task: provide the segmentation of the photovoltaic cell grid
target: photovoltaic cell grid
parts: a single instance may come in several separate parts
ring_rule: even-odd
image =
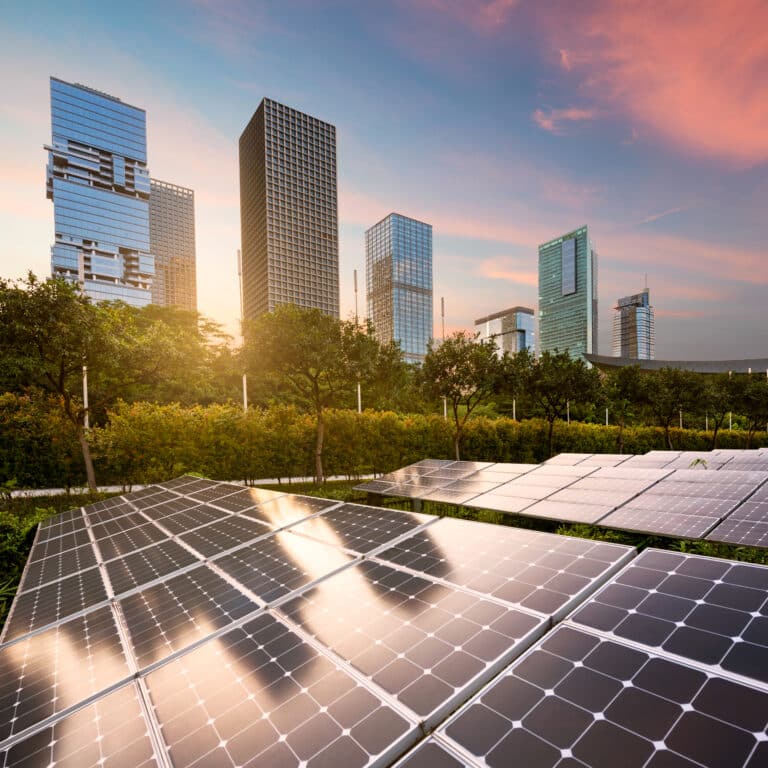
[[[445,518],[380,552],[376,558],[505,602],[518,607],[559,618],[581,601],[634,555],[635,548],[521,529],[478,523],[467,525],[465,521]]]
[[[497,768],[515,765],[567,768],[575,766],[645,768],[727,768],[764,766],[768,757],[768,693],[670,660],[650,651],[635,648],[567,626],[559,626],[451,718],[421,749],[428,750],[437,758],[433,764],[420,759],[418,749],[402,764],[410,768],[453,766],[450,758],[458,754],[461,765]]]
[[[713,674],[729,675],[754,682],[768,690],[768,568],[732,561],[654,550],[646,550],[568,619],[569,623],[586,627],[611,636],[620,642],[627,641],[645,646],[700,666]]]
[[[347,566],[353,555],[375,556],[445,526],[472,532],[487,525],[429,517],[371,509],[372,520],[363,520],[363,507],[300,499],[293,511],[288,497],[265,515],[273,529],[292,525],[300,511],[313,516],[302,533],[295,527],[211,556],[210,565],[198,564],[188,545],[175,535],[105,565],[110,582],[126,579],[118,598],[0,647],[0,667],[5,660],[10,675],[0,671],[0,699],[22,716],[5,718],[13,729],[11,737],[0,736],[0,765],[120,765],[155,765],[167,739],[173,764],[318,766],[390,764],[421,736],[420,720],[431,727],[539,636],[551,621],[482,593],[470,592],[455,582],[366,560]],[[597,552],[606,544],[564,538],[563,544],[597,547],[591,554],[544,546],[564,537],[515,530],[535,536],[544,558],[524,565],[516,581],[541,593],[562,581],[566,600],[579,578],[592,578],[581,598],[616,570],[613,554]],[[441,731],[403,761],[430,758],[429,764],[483,764]],[[126,737],[109,723],[110,700],[115,700],[122,695]],[[272,598],[269,576],[283,564],[295,567],[284,573],[285,595]],[[737,707],[763,703],[731,696],[728,725],[743,715]],[[63,644],[56,635],[68,627],[57,669],[50,670],[49,648]],[[18,664],[23,657],[31,676],[41,658],[42,668],[19,687]],[[82,645],[89,649],[88,674],[76,678]],[[739,755],[744,743],[732,744],[730,730],[716,736],[731,746],[731,754]],[[180,570],[160,573],[165,557],[176,561]],[[743,672],[721,672],[732,676],[727,685],[739,687]],[[455,574],[470,573],[461,556]],[[282,545],[264,549],[260,563],[252,556],[277,541]],[[270,598],[277,601],[275,610],[261,608]],[[559,753],[562,766],[578,764]],[[368,653],[356,645],[365,634]],[[763,626],[756,621],[750,643]],[[308,589],[294,598],[289,589]],[[692,711],[709,713],[694,702]],[[204,491],[195,480],[185,484]],[[129,533],[124,529],[105,540]]]
[[[768,471],[756,470],[754,462],[739,463],[735,450],[710,459],[716,471],[689,467],[692,460],[687,453],[658,451],[620,461],[621,455],[581,454],[561,454],[542,465],[531,465],[525,473],[514,474],[521,465],[491,465],[458,480],[437,482],[433,474],[413,474],[414,469],[424,473],[430,469],[416,464],[391,474],[389,483],[379,480],[356,487],[380,495],[397,495],[553,520],[593,525],[687,539],[703,538],[750,546],[768,546],[768,497],[760,496],[768,486]],[[435,470],[444,476],[455,463]]]

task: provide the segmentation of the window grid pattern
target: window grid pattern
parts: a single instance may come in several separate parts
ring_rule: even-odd
[[[649,292],[647,288],[641,293],[625,297],[618,300],[613,319],[612,336],[612,352],[614,356],[626,358],[650,360],[655,359],[655,331],[654,310],[649,301]]]
[[[366,282],[368,313],[378,339],[384,342],[397,341],[400,345],[408,362],[423,362],[433,331],[432,226],[398,214],[392,213],[365,232],[366,254]]]
[[[539,351],[568,351],[573,358],[586,354],[597,354],[598,325],[597,310],[597,256],[586,226],[539,246]],[[563,274],[564,265],[568,265],[570,258],[564,258],[564,252],[575,247],[575,274],[570,277]]]
[[[240,167],[243,295],[245,317],[252,318],[286,303],[317,308],[334,317],[339,317],[338,246],[338,216],[336,170],[336,131],[335,126],[265,98],[240,137]]]
[[[151,289],[155,268],[150,250],[149,221],[150,180],[146,162],[146,117],[144,111],[86,87],[50,78],[52,138],[48,151],[47,197],[54,201],[55,240],[51,253],[52,275],[82,284],[87,295],[96,300],[121,300],[141,307],[151,302]]]

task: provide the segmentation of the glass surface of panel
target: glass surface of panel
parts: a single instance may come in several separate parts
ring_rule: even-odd
[[[93,548],[90,543],[43,559],[32,561],[26,567],[23,578],[17,593],[23,592],[38,588],[46,584],[88,569],[97,565]]]
[[[291,525],[320,511],[336,505],[340,502],[313,497],[309,497],[297,495],[284,495],[273,500],[264,502],[257,507],[243,511],[242,515],[267,524],[274,529],[278,529]]]
[[[768,567],[650,549],[645,551],[581,608],[568,619],[569,623],[580,625],[614,636],[620,641],[629,640],[708,667],[717,673],[738,675],[768,689]]]
[[[634,554],[634,548],[527,530],[447,518],[443,518],[434,524],[378,554],[377,558],[475,591],[523,608],[551,615],[560,615],[587,593],[595,589]]]
[[[180,766],[196,763],[224,768],[247,765],[252,768],[343,766],[349,768],[388,764],[418,738],[415,725],[306,642],[271,614],[265,613],[150,673],[145,680],[173,765]]]
[[[378,563],[363,561],[332,576],[282,605],[279,611],[428,723],[433,723],[503,664],[520,652],[544,630],[543,619],[484,599],[458,589]]]
[[[129,635],[134,655],[141,669],[200,640],[255,611],[260,607],[206,566],[201,566],[119,600]]]
[[[405,534],[425,524],[433,523],[436,518],[432,516],[390,509],[352,504],[343,505],[291,527],[292,531],[306,535],[337,547],[341,547],[360,554],[366,554]]]
[[[205,558],[214,556],[253,540],[271,533],[272,529],[264,523],[244,516],[232,514],[224,518],[180,535],[180,539],[199,553]]]
[[[765,730],[768,723],[768,693],[706,673],[669,660],[562,625],[554,630],[438,730],[438,736],[483,765],[498,767],[517,765],[551,768],[571,766],[649,768],[706,766],[710,768],[758,768],[766,756]]]
[[[14,643],[0,646],[0,742],[23,731],[130,676],[130,670],[124,655],[112,609],[105,606]]]

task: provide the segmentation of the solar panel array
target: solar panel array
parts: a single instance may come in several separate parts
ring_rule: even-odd
[[[653,768],[765,766],[768,759],[768,567],[647,549],[575,613],[531,648],[400,762],[401,768],[452,768],[456,766],[555,766],[559,768],[623,766]]]
[[[726,450],[706,452],[654,451],[640,457],[605,454],[561,454],[540,465],[494,464],[475,469],[472,462],[419,462],[356,488],[372,493],[451,503],[544,519],[595,525],[677,538],[710,540],[768,548],[768,450],[749,451]],[[449,473],[462,473],[461,479]]]
[[[629,547],[279,493],[194,478],[180,478],[56,516],[40,527],[0,643],[0,768],[23,766],[300,766],[305,767],[390,765],[548,631],[554,623],[610,579],[635,553]]]

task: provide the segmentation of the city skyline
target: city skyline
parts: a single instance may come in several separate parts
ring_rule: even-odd
[[[766,76],[760,65],[768,44],[759,31],[768,11],[761,3],[749,4],[748,23],[718,4],[707,4],[691,23],[682,4],[671,2],[668,24],[662,29],[639,3],[617,8],[590,1],[576,9],[557,1],[545,14],[528,3],[423,1],[367,8],[341,2],[320,11],[304,3],[265,4],[254,10],[239,5],[173,4],[166,8],[105,9],[85,4],[79,14],[49,3],[8,9],[1,36],[6,84],[2,133],[10,157],[0,187],[0,225],[7,236],[0,265],[2,276],[47,275],[53,227],[50,205],[41,193],[40,145],[48,141],[47,86],[49,75],[86,84],[146,108],[152,174],[196,190],[200,310],[236,333],[238,316],[236,252],[240,241],[237,184],[237,135],[265,94],[338,126],[341,316],[353,314],[352,274],[364,266],[363,231],[393,209],[434,224],[435,297],[445,296],[447,330],[470,328],[487,307],[536,303],[536,246],[552,234],[589,222],[600,247],[600,350],[610,349],[610,318],[615,297],[641,290],[646,272],[654,285],[659,359],[761,357],[768,345],[760,298],[768,281],[762,250],[765,230],[760,209],[768,189],[766,119],[760,107]],[[141,47],[125,48],[120,30],[142,30]],[[88,38],[89,57],[71,57],[71,47]],[[670,36],[685,23],[686,38],[673,46]],[[391,94],[384,110],[380,95]]]

